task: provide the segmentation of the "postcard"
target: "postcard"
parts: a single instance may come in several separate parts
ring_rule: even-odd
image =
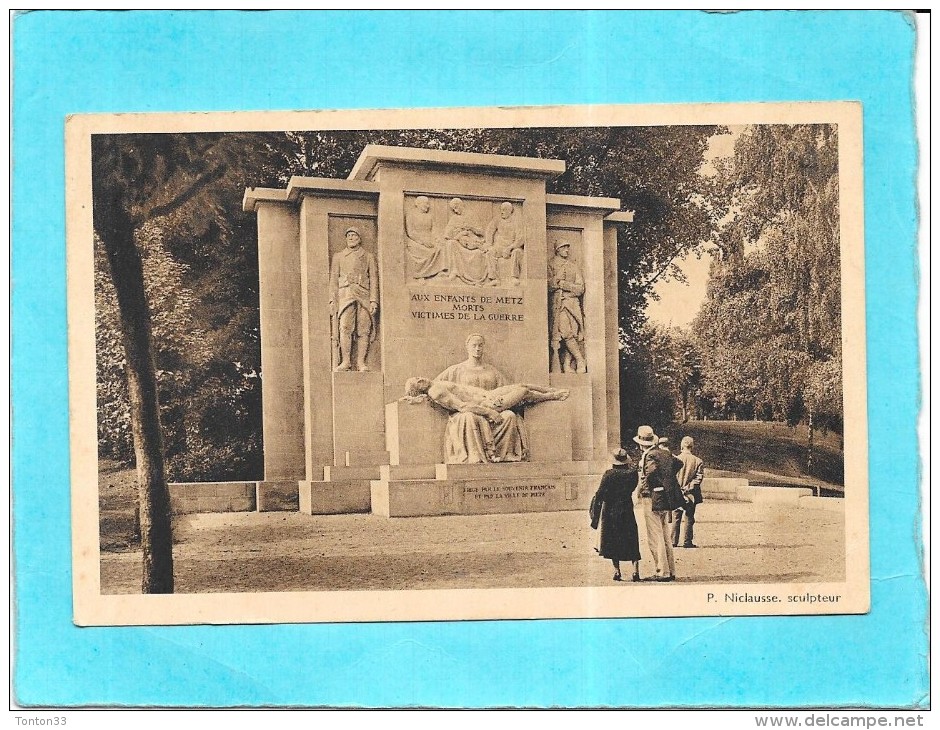
[[[870,602],[861,104],[809,102],[348,111],[74,115],[65,123],[74,620],[78,625],[407,621],[866,613]]]

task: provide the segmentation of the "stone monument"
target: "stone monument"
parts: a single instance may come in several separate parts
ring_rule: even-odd
[[[546,182],[565,171],[564,161],[369,145],[363,151],[347,180],[293,177],[285,189],[247,189],[243,207],[257,213],[260,286],[264,457],[265,475],[257,490],[259,510],[298,509],[309,514],[371,511],[386,517],[584,509],[609,462],[609,451],[620,446],[617,315],[616,226],[633,220],[616,199],[546,194]]]

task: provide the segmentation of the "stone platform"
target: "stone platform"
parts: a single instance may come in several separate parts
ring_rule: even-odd
[[[437,464],[430,467],[383,467],[380,479],[371,481],[371,511],[376,515],[391,517],[560,511],[586,509],[603,473],[609,465],[604,462],[581,461],[556,463],[455,464]]]

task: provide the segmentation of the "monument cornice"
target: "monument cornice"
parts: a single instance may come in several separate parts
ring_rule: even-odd
[[[379,194],[379,185],[370,181],[363,181],[348,179],[292,176],[286,189],[288,199],[293,202],[300,200],[304,195],[314,195],[328,197],[336,197],[370,199],[376,199]]]
[[[366,145],[349,175],[349,180],[367,181],[372,179],[379,167],[386,165],[432,169],[448,169],[459,168],[513,177],[551,179],[564,173],[566,166],[563,160],[497,155],[381,145]]]
[[[367,181],[359,181],[331,178],[292,176],[286,188],[282,189],[268,188],[246,188],[243,199],[243,211],[254,212],[260,203],[270,203],[285,204],[296,203],[306,195],[315,195],[319,197],[373,199],[378,199],[379,187],[374,183]]]
[[[617,225],[620,224],[632,224],[634,221],[634,211],[630,210],[626,210],[624,211],[618,211],[607,215],[604,219],[605,223]]]
[[[558,208],[576,209],[579,213],[592,212],[603,215],[610,211],[619,211],[621,202],[618,198],[604,197],[597,197],[557,194],[547,194],[545,198],[547,207]]]
[[[245,191],[243,198],[243,211],[248,212],[253,212],[257,209],[257,205],[262,202],[275,203],[288,203],[287,190],[283,189],[267,188],[260,187],[254,188],[248,187]]]

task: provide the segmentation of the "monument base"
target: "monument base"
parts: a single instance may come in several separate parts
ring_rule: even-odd
[[[269,481],[258,481],[256,489],[256,504],[258,512],[285,511],[298,511],[298,484],[297,480],[285,481]]]
[[[587,509],[607,464],[596,462],[524,463],[435,465],[436,478],[388,478],[394,474],[383,469],[381,479],[370,481],[371,509],[374,514],[391,517],[562,511]]]
[[[366,479],[342,481],[299,481],[299,512],[310,515],[360,513],[370,511],[370,481]]]

